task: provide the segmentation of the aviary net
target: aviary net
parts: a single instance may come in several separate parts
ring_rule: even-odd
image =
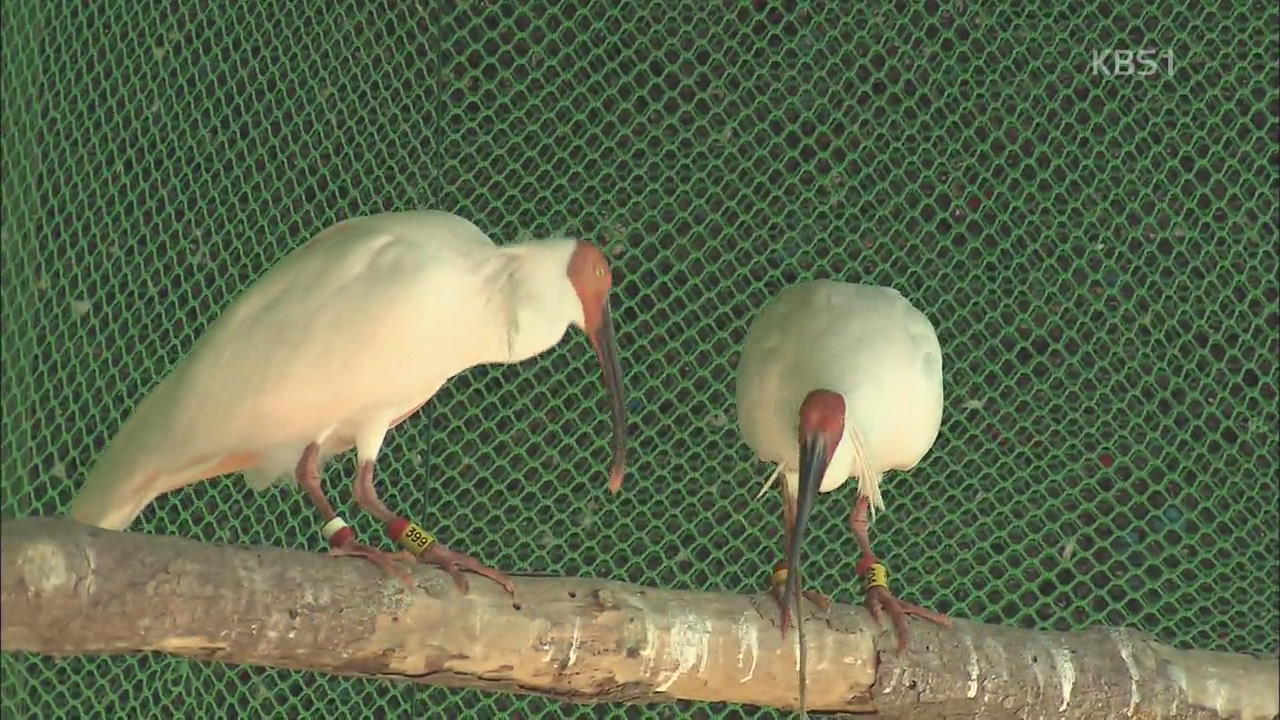
[[[606,493],[608,423],[593,357],[579,336],[521,366],[478,368],[456,379],[419,415],[391,433],[380,485],[385,498],[496,568],[604,577],[673,588],[759,593],[781,548],[777,497],[751,501],[769,468],[753,460],[734,423],[733,372],[749,318],[785,285],[816,276],[895,286],[934,320],[944,351],[947,402],[939,441],[915,472],[888,476],[874,542],[906,597],[959,617],[1050,630],[1127,624],[1180,647],[1275,653],[1280,620],[1277,405],[1277,5],[1091,2],[1024,4],[682,2],[677,4],[350,1],[228,3],[104,2],[56,4],[11,0],[4,5],[3,517],[63,513],[92,459],[143,395],[179,359],[218,310],[290,248],[341,218],[393,209],[440,207],[470,218],[501,243],[563,230],[601,242],[619,269],[615,306],[632,421],[628,485],[616,499]],[[772,711],[724,705],[586,708],[537,699],[192,662],[157,656],[53,660],[4,654],[3,702],[10,717],[176,717],[196,714],[471,717],[772,717]],[[322,550],[313,511],[291,485],[258,494],[232,478],[163,496],[130,529],[209,540]],[[846,490],[819,500],[809,542],[811,584],[846,601],[860,600]],[[350,455],[327,468],[338,499],[349,505]]]

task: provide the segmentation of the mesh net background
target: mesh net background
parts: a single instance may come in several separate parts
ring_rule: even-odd
[[[776,495],[751,502],[766,473],[737,434],[732,379],[749,318],[783,286],[814,276],[896,286],[935,322],[944,352],[947,400],[939,441],[913,473],[889,475],[873,539],[904,597],[959,617],[1047,630],[1132,625],[1179,647],[1275,653],[1280,622],[1277,405],[1277,5],[1268,1],[1202,6],[1097,1],[1017,8],[989,4],[831,3],[532,4],[472,2],[46,3],[12,0],[4,6],[3,518],[63,512],[97,451],[222,307],[289,249],[341,218],[395,209],[442,207],[471,219],[501,243],[563,230],[602,243],[618,270],[614,304],[631,415],[630,476],[621,496],[607,495],[608,422],[594,358],[580,334],[521,366],[477,368],[453,380],[420,414],[390,434],[379,480],[384,499],[461,548],[502,569],[605,577],[660,587],[758,593],[782,547]],[[13,716],[171,717],[179,713],[455,715],[461,717],[770,717],[773,711],[726,705],[586,708],[537,699],[148,657],[54,659],[4,654],[3,702]],[[258,495],[234,477],[175,492],[149,507],[131,530],[322,551],[313,510],[291,484]],[[849,602],[859,599],[848,487],[817,502],[806,566],[812,585]],[[1149,76],[1095,74],[1094,51],[1154,48],[1160,69]],[[351,454],[328,465],[327,482],[350,517]]]

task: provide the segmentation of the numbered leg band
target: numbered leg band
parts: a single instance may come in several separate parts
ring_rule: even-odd
[[[863,573],[864,587],[867,592],[876,587],[883,587],[888,589],[888,572],[886,567],[880,563],[874,563]]]
[[[354,532],[341,517],[336,516],[321,527],[321,534],[329,543],[331,547],[337,548],[342,546],[354,538]]]
[[[434,537],[416,524],[402,518],[398,518],[387,526],[388,533],[392,539],[415,555],[420,555],[433,545],[437,541]]]

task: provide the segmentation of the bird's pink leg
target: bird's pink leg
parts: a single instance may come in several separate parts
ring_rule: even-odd
[[[947,616],[901,600],[892,594],[887,586],[887,571],[872,551],[869,536],[869,498],[860,494],[850,515],[850,526],[860,545],[862,556],[856,568],[857,574],[865,579],[867,586],[865,604],[877,622],[881,622],[880,609],[887,610],[895,627],[898,638],[897,647],[899,654],[907,649],[908,633],[905,616],[914,615],[948,628],[953,624]]]
[[[784,561],[780,561],[774,567],[770,580],[770,594],[778,604],[781,612],[780,627],[783,637],[785,637],[791,621],[791,609],[784,596],[784,590],[789,569]],[[795,520],[797,501],[790,493],[785,480],[780,483],[783,504],[784,540],[783,557],[786,558],[789,552]],[[802,590],[802,595],[825,611],[829,610],[831,602],[827,596],[815,590]]]
[[[405,553],[389,554],[377,549],[358,543],[355,538],[354,530],[345,525],[332,534],[329,539],[331,547],[329,554],[335,556],[351,556],[362,557],[379,566],[382,570],[412,586],[412,577],[394,561],[398,559],[413,559]],[[311,443],[306,448],[295,469],[295,479],[306,492],[327,524],[338,516],[324,494],[321,485],[322,478],[319,468],[319,447],[317,443]]]
[[[326,522],[330,521],[337,515],[323,492],[321,485],[321,476],[318,463],[319,449],[318,444],[313,442],[307,446],[297,464],[295,470],[295,477],[300,486],[304,489]]]
[[[514,583],[505,574],[484,565],[468,555],[452,550],[417,526],[391,511],[379,498],[373,485],[374,462],[370,461],[361,462],[353,489],[355,501],[368,512],[386,524],[388,533],[394,540],[411,548],[411,552],[421,561],[437,565],[448,572],[462,593],[468,593],[468,584],[461,571],[466,570],[488,578],[502,587],[509,593],[514,593]]]

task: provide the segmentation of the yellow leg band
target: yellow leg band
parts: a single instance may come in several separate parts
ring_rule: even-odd
[[[771,576],[771,581],[774,586],[781,586],[785,584],[788,576],[788,568],[784,567],[776,568]]]
[[[404,547],[415,555],[419,555],[426,551],[430,546],[436,542],[436,539],[415,523],[410,522],[396,540]]]
[[[863,574],[865,591],[869,592],[872,588],[881,587],[888,589],[888,572],[886,567],[882,564],[878,563],[874,563]]]

